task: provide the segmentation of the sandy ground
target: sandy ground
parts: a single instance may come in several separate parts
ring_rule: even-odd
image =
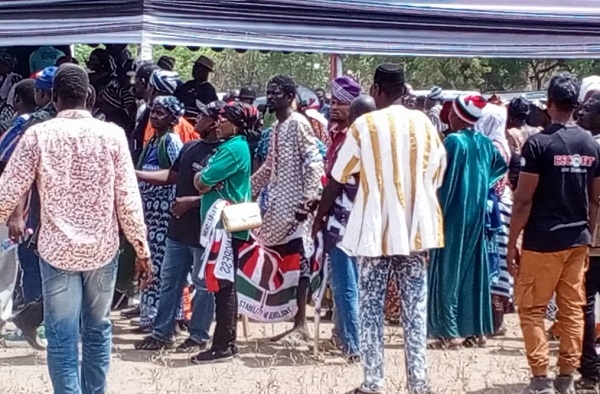
[[[116,317],[113,360],[109,377],[109,393],[127,394],[226,393],[298,394],[329,393],[342,394],[359,385],[362,375],[360,364],[346,364],[341,358],[325,354],[315,360],[307,346],[294,348],[266,342],[266,338],[287,328],[290,324],[264,325],[251,322],[248,342],[242,338],[241,323],[239,331],[241,350],[240,357],[229,363],[197,366],[188,363],[186,355],[135,351],[131,343],[141,336],[131,334],[127,322]],[[466,349],[458,351],[428,351],[429,375],[434,393],[519,393],[529,377],[516,316],[508,317],[508,335],[501,339],[488,341],[488,348]],[[45,354],[25,348],[0,348],[0,393],[52,393],[45,363]],[[386,393],[404,393],[406,385],[403,342],[400,327],[388,327],[386,354]],[[331,323],[321,323],[321,338],[329,337]],[[552,344],[552,349],[556,351],[556,344]]]

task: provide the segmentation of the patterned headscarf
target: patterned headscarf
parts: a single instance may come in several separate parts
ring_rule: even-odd
[[[361,92],[361,88],[360,84],[350,77],[345,76],[334,79],[331,84],[331,93],[333,98],[342,103],[349,105],[353,100],[359,96]]]
[[[177,120],[178,120],[184,115],[185,111],[183,104],[174,96],[159,96],[154,99],[153,105],[158,105],[164,108],[171,113],[172,116]]]
[[[181,84],[181,80],[177,72],[169,71],[160,69],[153,71],[149,82],[150,86],[154,87],[157,91],[171,95],[173,95],[177,89]]]
[[[255,129],[257,125],[259,117],[258,110],[254,106],[241,102],[233,102],[229,103],[221,109],[221,115],[227,119],[233,124],[238,127],[241,128],[244,134]]]
[[[432,100],[441,100],[442,98],[443,90],[442,88],[438,86],[434,86],[430,91],[430,92],[427,97]]]

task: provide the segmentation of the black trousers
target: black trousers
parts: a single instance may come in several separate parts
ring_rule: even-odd
[[[237,335],[237,313],[238,309],[237,294],[235,283],[231,283],[221,282],[221,287],[219,291],[215,293],[215,316],[216,324],[214,332],[211,350],[216,351],[225,351],[232,348],[235,344]],[[234,264],[236,271],[239,264],[238,249],[243,242],[234,238],[232,241],[232,246],[234,258]]]
[[[596,338],[595,325],[595,300],[596,294],[600,292],[600,257],[590,257],[590,262],[588,270],[586,274],[586,283],[585,283],[587,302],[584,308],[584,334],[582,350],[581,366],[579,371],[584,379],[600,381],[600,357],[597,355],[595,347]]]

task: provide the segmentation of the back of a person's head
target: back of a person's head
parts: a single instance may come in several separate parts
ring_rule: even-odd
[[[560,111],[573,111],[577,106],[580,86],[577,78],[575,75],[568,73],[560,73],[552,78],[549,84],[547,93],[548,101],[548,107],[553,106]]]
[[[19,100],[23,105],[30,108],[36,108],[35,93],[35,79],[24,79],[16,84],[14,92],[15,98]]]
[[[377,110],[376,104],[374,99],[369,95],[363,94],[365,95],[361,95],[352,101],[350,108],[351,120],[355,120],[364,115],[371,112]]]
[[[514,97],[509,103],[507,107],[508,115],[509,117],[517,120],[524,121],[528,118],[530,111],[530,107],[531,103],[527,99],[523,97]]]
[[[54,100],[58,110],[81,108],[85,108],[86,100],[88,93],[89,78],[87,72],[80,66],[73,64],[63,64],[58,70],[54,79],[53,86]]]

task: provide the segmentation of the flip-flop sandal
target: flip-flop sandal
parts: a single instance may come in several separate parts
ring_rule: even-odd
[[[153,330],[152,327],[138,327],[131,330],[132,333],[137,334],[151,334]]]
[[[172,349],[175,343],[171,342],[166,342],[160,341],[150,336],[148,336],[142,340],[134,343],[134,348],[137,350],[155,351]]]
[[[183,342],[177,346],[176,351],[178,353],[194,353],[199,352],[205,350],[207,346],[207,342],[203,342],[201,343],[197,342],[190,338],[188,338]]]
[[[136,307],[131,309],[123,311],[119,314],[123,317],[128,318],[132,318],[139,317],[140,315],[140,311],[139,307]]]
[[[378,393],[366,392],[364,391],[359,388],[356,388],[350,391],[345,393],[346,394],[376,394]]]
[[[427,345],[427,349],[434,350],[456,350],[461,349],[462,345],[458,340],[454,339],[449,340],[440,338],[432,342]]]

